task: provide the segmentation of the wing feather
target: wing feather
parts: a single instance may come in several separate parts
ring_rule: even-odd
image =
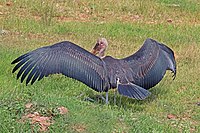
[[[12,64],[19,63],[14,67],[13,72],[15,72],[18,68],[19,70],[17,76],[18,79],[21,75],[21,82],[23,82],[26,78],[26,83],[27,85],[30,81],[32,85],[36,80],[40,80],[45,76],[47,76],[51,74],[58,74],[60,73],[68,77],[70,77],[80,81],[97,91],[103,91],[104,87],[107,85],[109,85],[106,72],[104,66],[104,62],[98,57],[90,53],[89,52],[73,43],[66,41],[52,45],[40,48],[37,49],[27,53],[19,57],[12,62]]]
[[[146,89],[148,89],[154,86],[158,83],[159,83],[161,79],[162,79],[166,72],[166,70],[171,70],[175,75],[176,73],[176,64],[173,51],[168,47],[167,46],[156,41],[152,39],[147,39],[144,43],[142,47],[134,54],[130,56],[123,59],[123,60],[127,61],[129,65],[133,72],[133,76],[135,80],[134,79],[135,84],[136,84]]]

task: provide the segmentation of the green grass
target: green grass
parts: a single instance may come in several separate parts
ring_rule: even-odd
[[[20,122],[21,117],[28,113],[38,112],[45,116],[54,115],[53,120],[54,123],[48,128],[50,132],[105,132],[121,133],[124,132],[139,132],[143,133],[156,132],[200,132],[200,115],[199,111],[200,107],[196,105],[200,100],[200,83],[199,79],[200,71],[200,50],[199,46],[200,16],[199,12],[200,6],[198,0],[184,0],[180,1],[168,0],[117,1],[109,0],[108,2],[104,0],[97,2],[92,0],[74,1],[63,1],[57,2],[49,0],[44,2],[23,0],[13,1],[11,5],[7,6],[5,0],[0,0],[0,30],[6,30],[5,34],[0,34],[0,132],[37,132],[39,127],[38,125],[31,126],[29,122]],[[113,90],[109,92],[110,103],[108,106],[101,100],[93,102],[84,101],[84,97],[93,97],[98,94],[85,85],[79,82],[61,75],[52,75],[32,85],[21,84],[19,80],[16,80],[16,74],[11,73],[14,66],[10,64],[13,59],[26,52],[42,46],[49,45],[64,40],[69,40],[89,50],[93,47],[97,38],[104,37],[108,39],[110,45],[106,54],[119,58],[130,55],[138,49],[146,38],[150,37],[166,44],[175,51],[177,63],[177,77],[173,82],[170,73],[167,73],[164,79],[155,87],[151,89],[152,95],[143,101],[138,101],[117,95],[117,101],[116,106],[113,102],[114,95]],[[60,115],[56,109],[61,106],[66,107],[70,112],[65,115]],[[25,109],[25,104],[31,102],[35,106],[29,110]],[[174,119],[168,119],[167,114],[172,114],[177,117]],[[81,97],[77,98],[81,93],[85,94]],[[122,101],[120,105],[120,97]],[[169,18],[172,22],[168,21]]]

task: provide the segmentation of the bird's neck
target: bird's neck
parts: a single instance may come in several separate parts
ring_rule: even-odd
[[[105,49],[101,51],[100,50],[99,54],[98,54],[100,58],[104,58],[105,56],[104,57],[105,53]]]

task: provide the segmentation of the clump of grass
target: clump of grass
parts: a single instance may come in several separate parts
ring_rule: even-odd
[[[54,0],[46,2],[44,1],[40,1],[40,2],[37,7],[36,6],[33,10],[37,13],[38,13],[37,15],[41,16],[41,20],[44,25],[50,26],[52,23],[54,15],[55,10],[54,9],[54,4],[55,4]]]

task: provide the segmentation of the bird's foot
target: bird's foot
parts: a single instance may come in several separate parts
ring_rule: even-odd
[[[86,101],[95,102],[97,100],[99,103],[99,99],[103,100],[107,105],[108,103],[108,94],[106,91],[106,98],[101,95],[102,94],[96,95],[95,94],[95,98],[85,97],[84,100]],[[85,93],[82,93],[76,97],[79,98],[83,96],[84,94]]]
[[[84,98],[85,101],[95,102],[95,100],[89,97]]]
[[[108,104],[108,99],[104,97],[100,94],[101,95],[97,95],[95,96],[97,100],[98,102],[100,98],[102,100],[107,104]],[[83,100],[87,101],[94,102],[96,101],[92,98],[88,97],[87,97]]]
[[[106,102],[106,99],[102,95],[97,95],[95,96],[96,98],[94,99],[89,97],[84,98],[85,101],[95,102],[95,101],[99,101],[99,99],[101,99]],[[95,99],[97,99],[95,100]]]
[[[96,98],[101,99],[106,102],[106,99],[100,94],[101,95],[96,95]]]

